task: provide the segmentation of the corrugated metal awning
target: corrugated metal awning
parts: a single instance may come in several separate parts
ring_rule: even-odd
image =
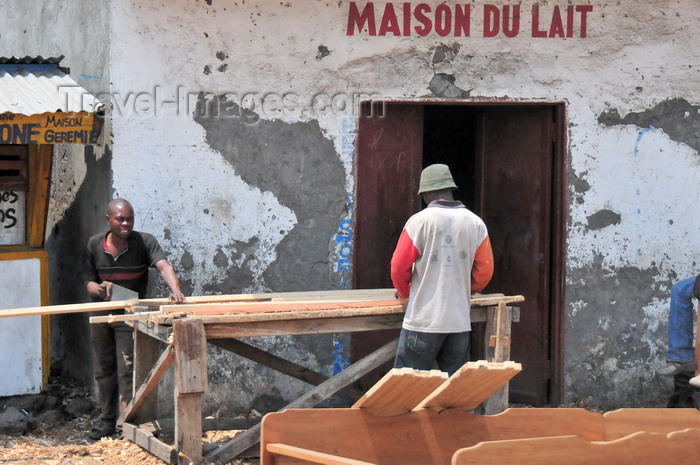
[[[7,112],[29,116],[37,114],[62,112],[66,113],[81,112],[96,113],[101,105],[93,95],[75,82],[65,71],[58,66],[60,58],[44,59],[40,57],[35,58],[25,57],[24,59],[0,57],[0,114]]]
[[[52,58],[34,57],[0,57],[0,144],[96,144],[101,134],[103,105],[89,92],[74,81],[65,69],[59,66],[62,57]]]

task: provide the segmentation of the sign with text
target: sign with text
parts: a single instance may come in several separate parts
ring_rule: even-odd
[[[493,4],[476,5],[464,3],[430,5],[426,3],[398,2],[369,2],[362,4],[358,2],[349,2],[346,35],[351,36],[359,35],[376,36],[426,36],[431,35],[457,37],[491,37],[574,38],[587,38],[587,26],[588,16],[593,10],[593,4],[573,4],[563,1],[561,5],[542,6],[536,3],[532,5],[514,4],[497,5]]]
[[[95,121],[94,114],[85,112],[76,113],[48,113],[29,116],[11,113],[0,113],[0,144],[97,144],[100,135],[101,125],[94,126]]]
[[[0,245],[18,245],[26,243],[26,192],[20,191],[0,191]]]

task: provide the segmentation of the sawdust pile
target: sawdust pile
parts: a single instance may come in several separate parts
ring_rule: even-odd
[[[57,426],[44,426],[20,436],[0,435],[0,463],[14,465],[162,465],[167,464],[130,441],[116,438],[105,438],[96,442],[88,439],[86,435],[95,419],[92,415],[77,418]],[[254,459],[228,461],[226,465],[259,465],[259,460]]]

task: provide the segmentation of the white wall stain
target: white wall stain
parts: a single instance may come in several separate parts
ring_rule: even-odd
[[[258,241],[248,262],[255,279],[248,292],[264,291],[267,287],[262,280],[262,273],[276,257],[275,248],[284,236],[297,222],[293,212],[279,203],[269,192],[264,192],[243,182],[232,167],[218,154],[209,149],[204,139],[204,130],[190,119],[165,117],[156,122],[136,119],[119,119],[114,122],[115,147],[113,160],[114,184],[117,194],[130,200],[136,211],[136,229],[152,232],[162,239],[162,233],[166,228],[172,232],[171,238],[163,243],[172,257],[189,251],[196,263],[192,278],[195,294],[203,294],[202,286],[227,272],[213,264],[213,258],[219,247],[226,247],[235,242],[250,242],[254,237]],[[180,129],[163,135],[159,130],[164,126]],[[141,153],[136,161],[133,157],[133,153]],[[142,144],[145,139],[151,142],[146,145]]]

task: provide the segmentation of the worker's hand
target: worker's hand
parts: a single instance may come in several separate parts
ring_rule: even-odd
[[[87,289],[89,294],[93,297],[97,297],[103,300],[107,299],[107,285],[103,282],[104,283],[99,283],[92,281],[87,284]]]
[[[700,275],[698,275],[695,281],[693,292],[696,299],[700,300]]]
[[[182,304],[186,303],[186,299],[184,295],[181,291],[175,291],[177,292],[172,292],[169,297],[169,301],[172,303],[178,304]]]

